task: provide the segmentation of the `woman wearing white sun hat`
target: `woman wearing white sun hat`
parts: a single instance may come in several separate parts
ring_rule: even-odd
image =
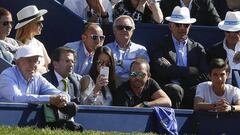
[[[39,9],[34,5],[29,5],[20,10],[17,14],[18,22],[16,26],[15,25],[16,33],[16,37],[15,37],[18,42],[20,46],[23,45],[28,45],[32,44],[36,46],[36,49],[38,49],[42,51],[44,57],[40,58],[39,61],[40,61],[37,69],[40,73],[44,73],[47,72],[48,66],[49,62],[50,64],[50,59],[44,46],[42,42],[41,42],[35,38],[34,37],[41,34],[41,31],[43,27],[42,21],[44,20],[42,16],[48,12],[46,9],[37,10]]]
[[[230,69],[235,69],[240,70],[240,11],[236,11],[234,12],[228,11],[226,14],[225,19],[218,24],[219,29],[223,30],[224,32],[225,37],[224,37],[223,41],[220,42],[211,47],[207,53],[208,59],[208,61],[210,61],[215,58],[221,58],[227,61],[230,67]],[[230,70],[230,72],[227,83],[232,83],[232,70]]]

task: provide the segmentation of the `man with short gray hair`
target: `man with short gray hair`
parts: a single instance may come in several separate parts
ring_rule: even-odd
[[[115,41],[106,45],[108,47],[112,50],[114,58],[116,62],[116,69],[117,81],[117,85],[120,85],[122,82],[127,80],[129,76],[131,63],[137,58],[143,58],[147,60],[149,63],[149,57],[147,53],[147,49],[143,46],[139,44],[137,44],[131,41],[131,38],[133,34],[135,28],[135,24],[133,20],[130,16],[124,15],[122,15],[115,19],[115,20],[113,24],[113,32],[115,37]]]

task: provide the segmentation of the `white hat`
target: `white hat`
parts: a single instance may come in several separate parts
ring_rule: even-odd
[[[189,24],[196,22],[196,19],[194,18],[190,18],[190,13],[188,8],[186,7],[182,7],[176,6],[173,10],[172,15],[165,18],[166,20],[172,22],[176,23]]]
[[[43,19],[42,15],[46,14],[48,11],[45,9],[38,10],[38,8],[34,5],[30,5],[28,6],[27,6],[22,9],[17,13],[18,23],[15,27],[15,29],[18,29],[27,24],[35,19],[39,17],[41,17],[40,20],[41,22]]]
[[[16,52],[15,56],[15,60],[19,60],[18,59],[23,57],[23,58],[35,56],[41,56],[39,57],[43,56],[42,52],[40,51],[39,50],[36,46],[32,45],[23,45],[23,47],[20,47]]]
[[[235,31],[239,31],[240,29],[240,11],[237,11],[233,12],[229,11],[226,13],[225,20],[221,21],[218,25],[218,27],[222,30],[226,31],[230,31],[234,32]]]

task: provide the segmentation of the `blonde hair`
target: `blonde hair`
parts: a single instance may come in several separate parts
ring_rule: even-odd
[[[17,28],[15,39],[22,42],[24,44],[30,39],[33,37],[32,34],[33,33],[32,29],[36,22],[40,22],[39,21],[41,17],[39,17],[35,19],[24,26],[18,29]]]

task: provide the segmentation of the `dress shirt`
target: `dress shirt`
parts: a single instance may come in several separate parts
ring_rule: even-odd
[[[226,39],[224,39],[223,42],[223,47],[226,51],[228,63],[230,68],[230,72],[227,80],[227,83],[232,84],[232,69],[235,69],[240,70],[240,65],[239,63],[237,64],[234,62],[233,61],[234,56],[236,52],[240,52],[240,42],[238,42],[235,46],[235,50],[229,49],[226,44]]]
[[[87,53],[85,46],[83,42],[84,41],[76,41],[74,42],[68,43],[64,46],[66,46],[76,51],[77,54],[76,61],[73,72],[80,74],[80,75],[84,75],[88,74],[92,64],[93,56],[92,54]]]
[[[176,39],[173,35],[172,37],[174,44],[176,52],[176,58],[178,67],[179,66],[187,67],[187,39],[185,40],[180,42],[176,40]]]
[[[116,74],[118,78],[119,76],[120,81],[126,81],[129,77],[131,63],[137,58],[141,58],[139,57],[146,59],[149,63],[149,57],[147,53],[147,49],[143,46],[132,42],[129,43],[129,47],[125,51],[121,49],[116,41],[105,45],[110,48],[113,54],[115,61],[121,60],[122,62],[122,66],[116,65]]]
[[[70,82],[68,78],[64,78],[58,73],[54,70],[54,72],[58,82],[58,87],[57,88],[62,91],[64,91],[65,87],[66,87],[63,81],[64,79],[68,85]],[[66,91],[68,91],[68,86],[67,89]]]
[[[38,73],[35,74],[30,81],[26,81],[22,74],[17,66],[15,66],[7,69],[2,72],[0,76],[0,101],[3,102],[9,102],[30,103],[37,103],[35,104],[44,103],[49,103],[49,97],[52,95],[67,94],[63,92],[62,92],[55,87],[44,78]],[[69,95],[68,98],[69,100]]]

